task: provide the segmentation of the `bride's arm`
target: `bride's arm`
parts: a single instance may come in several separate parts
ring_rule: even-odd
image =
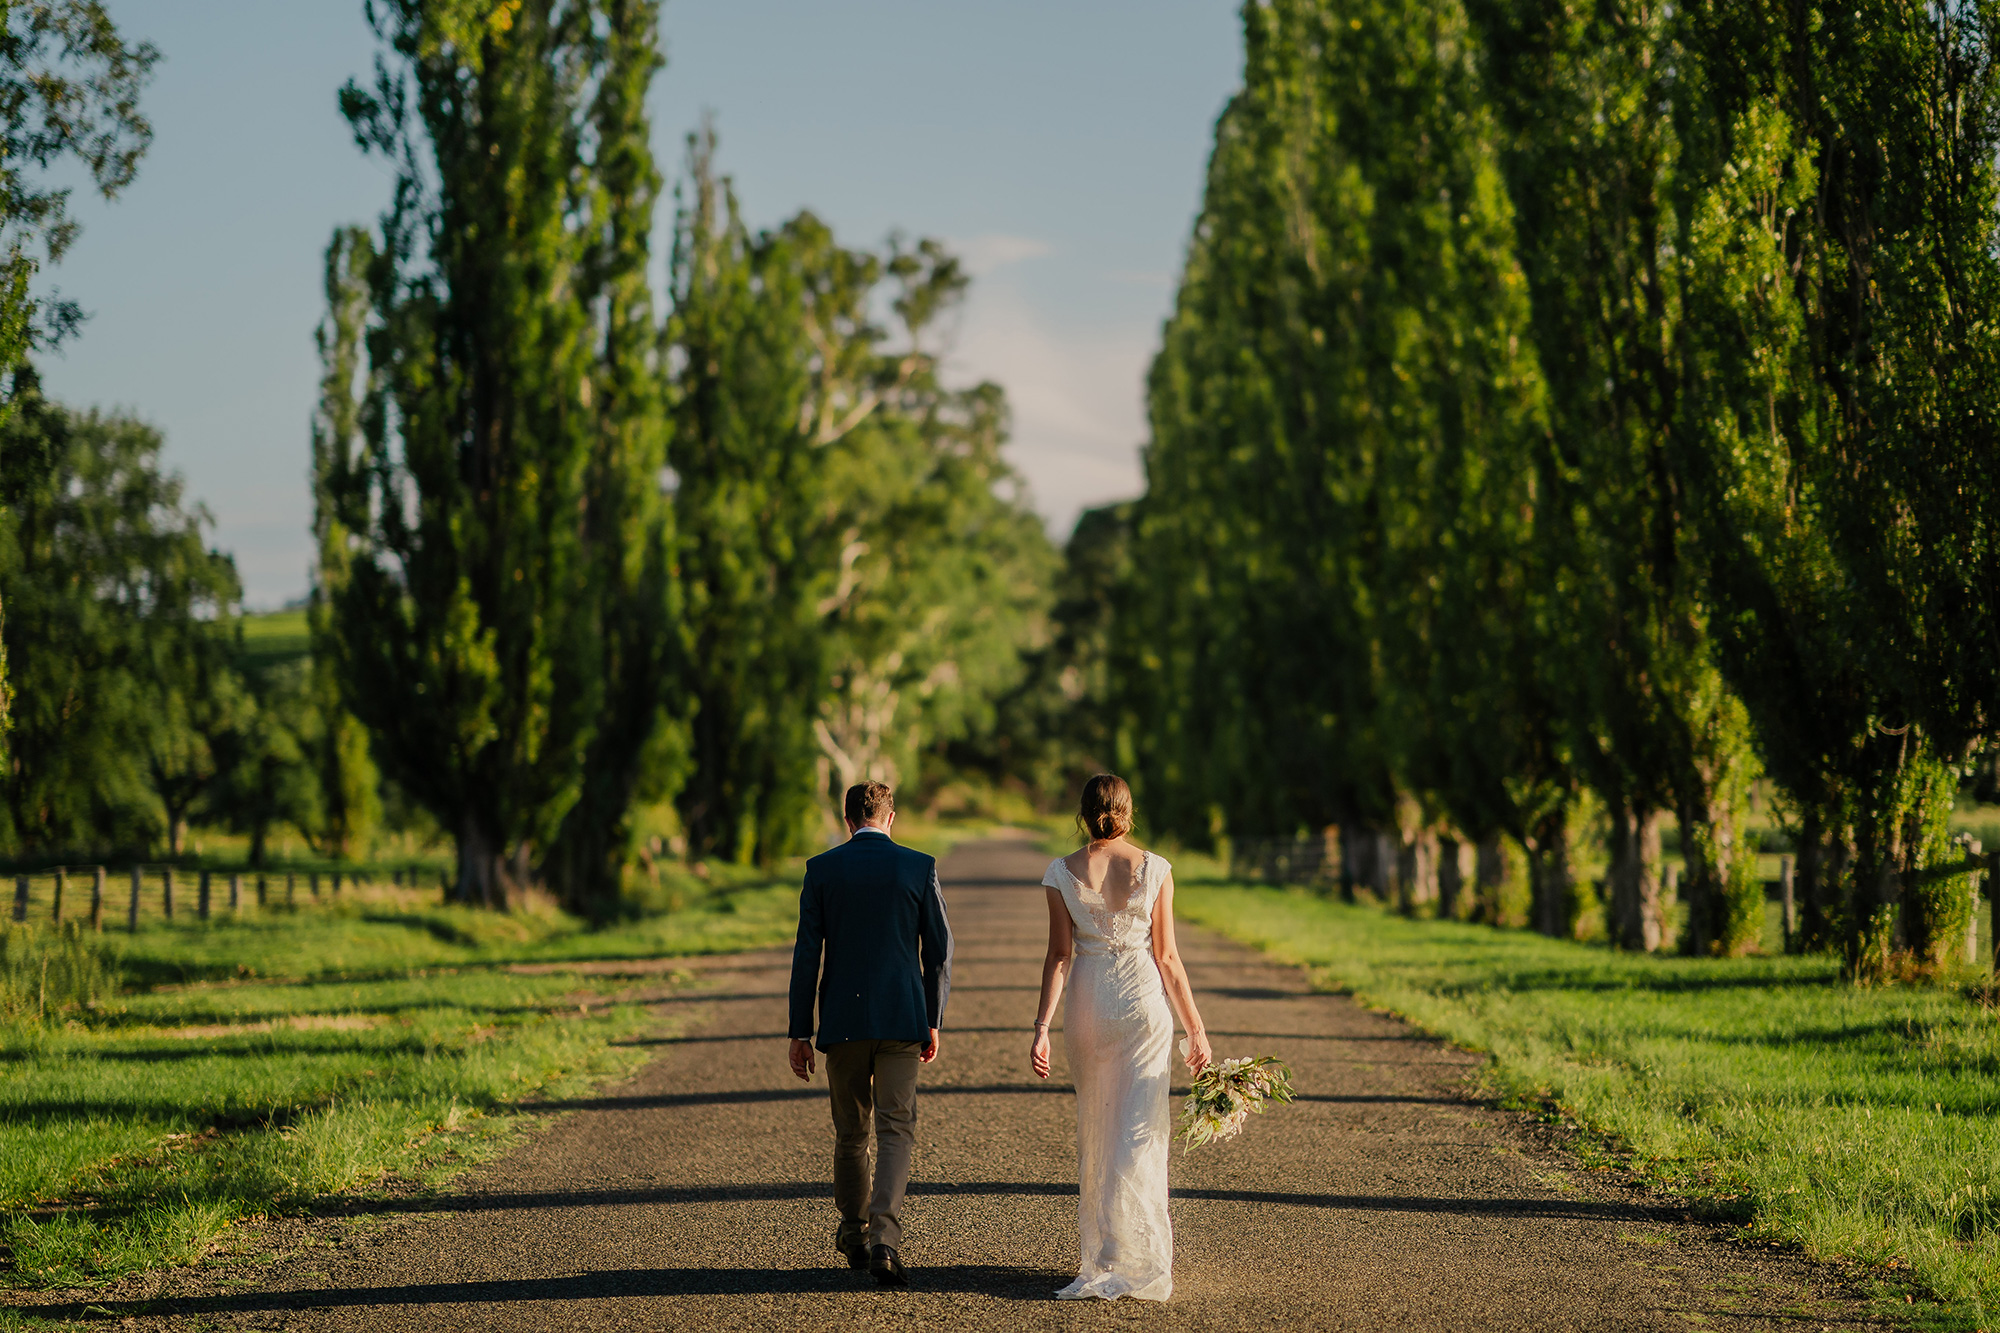
[[[1185,969],[1178,953],[1173,914],[1173,881],[1170,871],[1162,884],[1153,915],[1152,949],[1170,1002],[1177,1014],[1188,1037],[1188,1066],[1196,1075],[1213,1060],[1213,1056]]]
[[[1032,1067],[1039,1077],[1048,1078],[1050,1071],[1049,1026],[1065,985],[1073,954],[1073,925],[1064,901],[1056,890],[1046,890],[1049,910],[1049,936],[1042,977],[1041,992],[1030,1056]]]

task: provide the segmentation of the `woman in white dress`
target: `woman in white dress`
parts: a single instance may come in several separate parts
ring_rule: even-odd
[[[1171,865],[1125,840],[1132,826],[1132,797],[1123,779],[1102,773],[1085,784],[1079,818],[1090,840],[1083,849],[1051,863],[1043,881],[1048,890],[1050,932],[1030,1061],[1038,1077],[1050,1073],[1049,1023],[1066,988],[1065,1042],[1077,1094],[1080,1264],[1077,1280],[1055,1293],[1061,1299],[1130,1297],[1164,1301],[1171,1295],[1172,1235],[1168,1211],[1168,1163],[1173,1121],[1170,1100],[1173,1009],[1187,1034],[1187,1066],[1197,1074],[1213,1057],[1174,938]]]

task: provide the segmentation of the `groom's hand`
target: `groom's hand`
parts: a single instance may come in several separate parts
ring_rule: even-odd
[[[920,1062],[926,1064],[933,1062],[938,1057],[940,1041],[938,1028],[930,1028],[928,1041],[920,1052]]]
[[[810,1081],[815,1066],[814,1052],[811,1042],[805,1039],[791,1039],[789,1057],[792,1070],[802,1080]]]

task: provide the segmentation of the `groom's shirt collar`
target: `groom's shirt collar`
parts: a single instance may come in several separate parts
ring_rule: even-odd
[[[888,832],[881,828],[870,825],[864,825],[854,831],[853,836],[857,837],[864,834],[873,834],[889,838]]]

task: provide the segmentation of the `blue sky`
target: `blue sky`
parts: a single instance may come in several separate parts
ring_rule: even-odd
[[[1138,493],[1142,382],[1197,204],[1213,121],[1241,72],[1235,0],[1003,0],[667,0],[662,24],[670,62],[655,85],[656,149],[671,176],[703,111],[716,116],[722,155],[753,225],[768,225],[809,206],[851,244],[875,243],[893,230],[950,240],[978,275],[954,343],[953,373],[1003,383],[1015,410],[1012,458],[1058,537],[1084,506]],[[307,464],[322,247],[335,224],[371,221],[387,194],[386,169],[358,154],[334,108],[338,85],[368,71],[374,48],[357,0],[111,0],[109,10],[128,36],[154,41],[165,57],[145,102],[157,136],[136,184],[115,204],[79,201],[84,236],[46,280],[93,314],[80,337],[44,366],[50,391],[73,404],[128,408],[164,428],[168,459],[216,517],[216,543],[235,553],[251,606],[272,607],[305,591],[310,558]]]

